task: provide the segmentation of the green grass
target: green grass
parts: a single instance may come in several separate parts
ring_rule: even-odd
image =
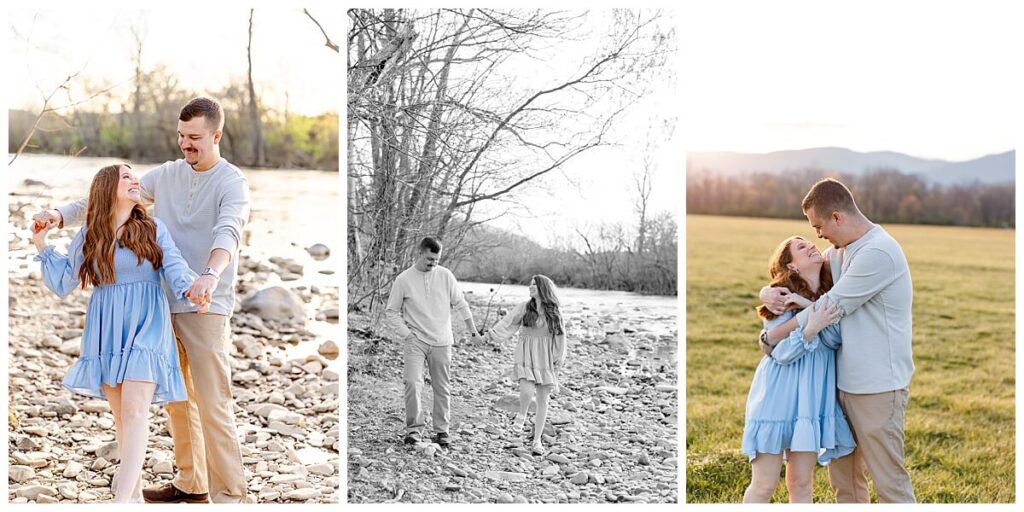
[[[1015,485],[1014,268],[1014,230],[894,225],[884,227],[900,242],[909,262],[914,285],[913,340],[915,369],[906,417],[906,460],[919,502],[1013,502]],[[753,309],[758,303],[757,292],[767,281],[767,261],[776,245],[787,236],[799,234],[825,248],[805,221],[687,215],[686,445],[687,502],[740,502],[751,473],[746,458],[739,452],[746,395],[760,355],[753,342],[761,324]],[[824,468],[819,468],[815,476],[815,501],[835,502]],[[780,485],[772,501],[789,501],[784,485]]]

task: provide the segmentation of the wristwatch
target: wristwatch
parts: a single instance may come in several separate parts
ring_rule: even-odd
[[[768,330],[764,329],[761,330],[759,337],[759,343],[763,344],[769,347],[773,347],[768,342]]]
[[[201,275],[210,275],[219,280],[220,276],[220,273],[215,270],[214,268],[210,267],[206,267],[204,271],[203,271]]]

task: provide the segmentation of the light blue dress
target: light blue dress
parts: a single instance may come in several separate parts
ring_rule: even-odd
[[[157,383],[152,403],[157,404],[186,400],[186,393],[180,368],[167,297],[161,285],[161,276],[176,299],[181,301],[196,276],[189,268],[162,222],[155,219],[157,227],[157,241],[163,252],[162,267],[156,270],[147,259],[139,263],[135,253],[119,245],[115,250],[114,258],[116,282],[95,287],[89,302],[79,358],[69,370],[63,381],[63,386],[76,393],[98,398],[105,398],[101,385],[115,386],[127,380]],[[50,245],[34,259],[40,261],[45,286],[63,298],[80,285],[78,273],[83,259],[82,248],[87,227],[83,227],[69,246],[67,256],[58,253]]]
[[[827,464],[830,460],[850,454],[856,447],[851,430],[837,400],[835,352],[842,341],[838,324],[832,324],[810,340],[803,340],[802,328],[797,328],[774,348],[771,356],[765,356],[757,367],[746,404],[745,424],[741,451],[753,460],[757,453],[781,454],[786,450],[817,453],[819,464]],[[764,321],[765,330],[788,321],[795,313],[792,309],[773,320]]]

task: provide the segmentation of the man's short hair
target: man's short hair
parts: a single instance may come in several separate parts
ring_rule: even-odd
[[[834,211],[848,213],[855,213],[859,211],[852,194],[846,186],[837,180],[830,178],[824,178],[813,185],[802,201],[802,208],[803,212],[814,211],[818,216],[827,215]]]
[[[187,122],[196,117],[202,117],[206,119],[207,123],[214,131],[223,129],[224,123],[224,118],[222,109],[219,103],[215,100],[205,97],[197,97],[188,102],[181,110],[179,120]]]
[[[424,251],[428,251],[434,253],[440,253],[442,249],[442,245],[441,242],[431,237],[423,238],[418,247],[420,252]]]

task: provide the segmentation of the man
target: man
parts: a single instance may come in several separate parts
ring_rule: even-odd
[[[234,285],[238,264],[238,250],[250,210],[247,180],[240,170],[221,157],[219,146],[223,133],[224,118],[220,105],[210,98],[195,98],[181,110],[178,125],[178,144],[184,158],[163,164],[140,178],[143,200],[154,205],[154,216],[164,222],[189,266],[200,275],[187,293],[210,303],[208,314],[197,314],[195,308],[171,300],[172,319],[188,400],[167,405],[178,474],[172,482],[163,486],[143,490],[146,502],[240,502],[245,496],[247,487],[233,412],[229,355],[229,322],[235,303]],[[85,220],[86,200],[82,199],[56,209],[38,213],[34,218],[38,223],[79,224]]]
[[[904,417],[909,395],[909,385],[914,368],[911,348],[912,326],[912,283],[908,265],[901,247],[883,228],[870,222],[858,209],[850,192],[841,182],[825,178],[814,185],[801,203],[803,212],[818,236],[832,243],[825,256],[833,265],[840,264],[840,279],[818,302],[839,304],[843,344],[837,352],[837,384],[840,404],[847,416],[858,446],[852,454],[829,463],[829,478],[840,503],[870,501],[865,468],[870,472],[880,502],[905,503],[915,501],[911,480],[904,466]],[[768,350],[798,326],[805,326],[809,309],[805,309],[794,318],[770,331],[762,332],[762,346]],[[785,309],[787,290],[783,288],[764,288],[761,294],[762,301],[772,310],[780,312]]]
[[[426,362],[434,395],[433,414],[434,442],[443,447],[449,447],[450,393],[450,368],[453,339],[451,313],[453,308],[458,312],[475,343],[481,341],[468,305],[459,289],[457,281],[451,272],[438,264],[442,250],[441,242],[427,236],[419,243],[417,260],[413,266],[399,274],[393,283],[386,309],[387,322],[404,345],[404,395],[406,415],[406,445],[421,442],[421,431],[426,423],[420,403],[420,394],[423,387],[423,367]]]

